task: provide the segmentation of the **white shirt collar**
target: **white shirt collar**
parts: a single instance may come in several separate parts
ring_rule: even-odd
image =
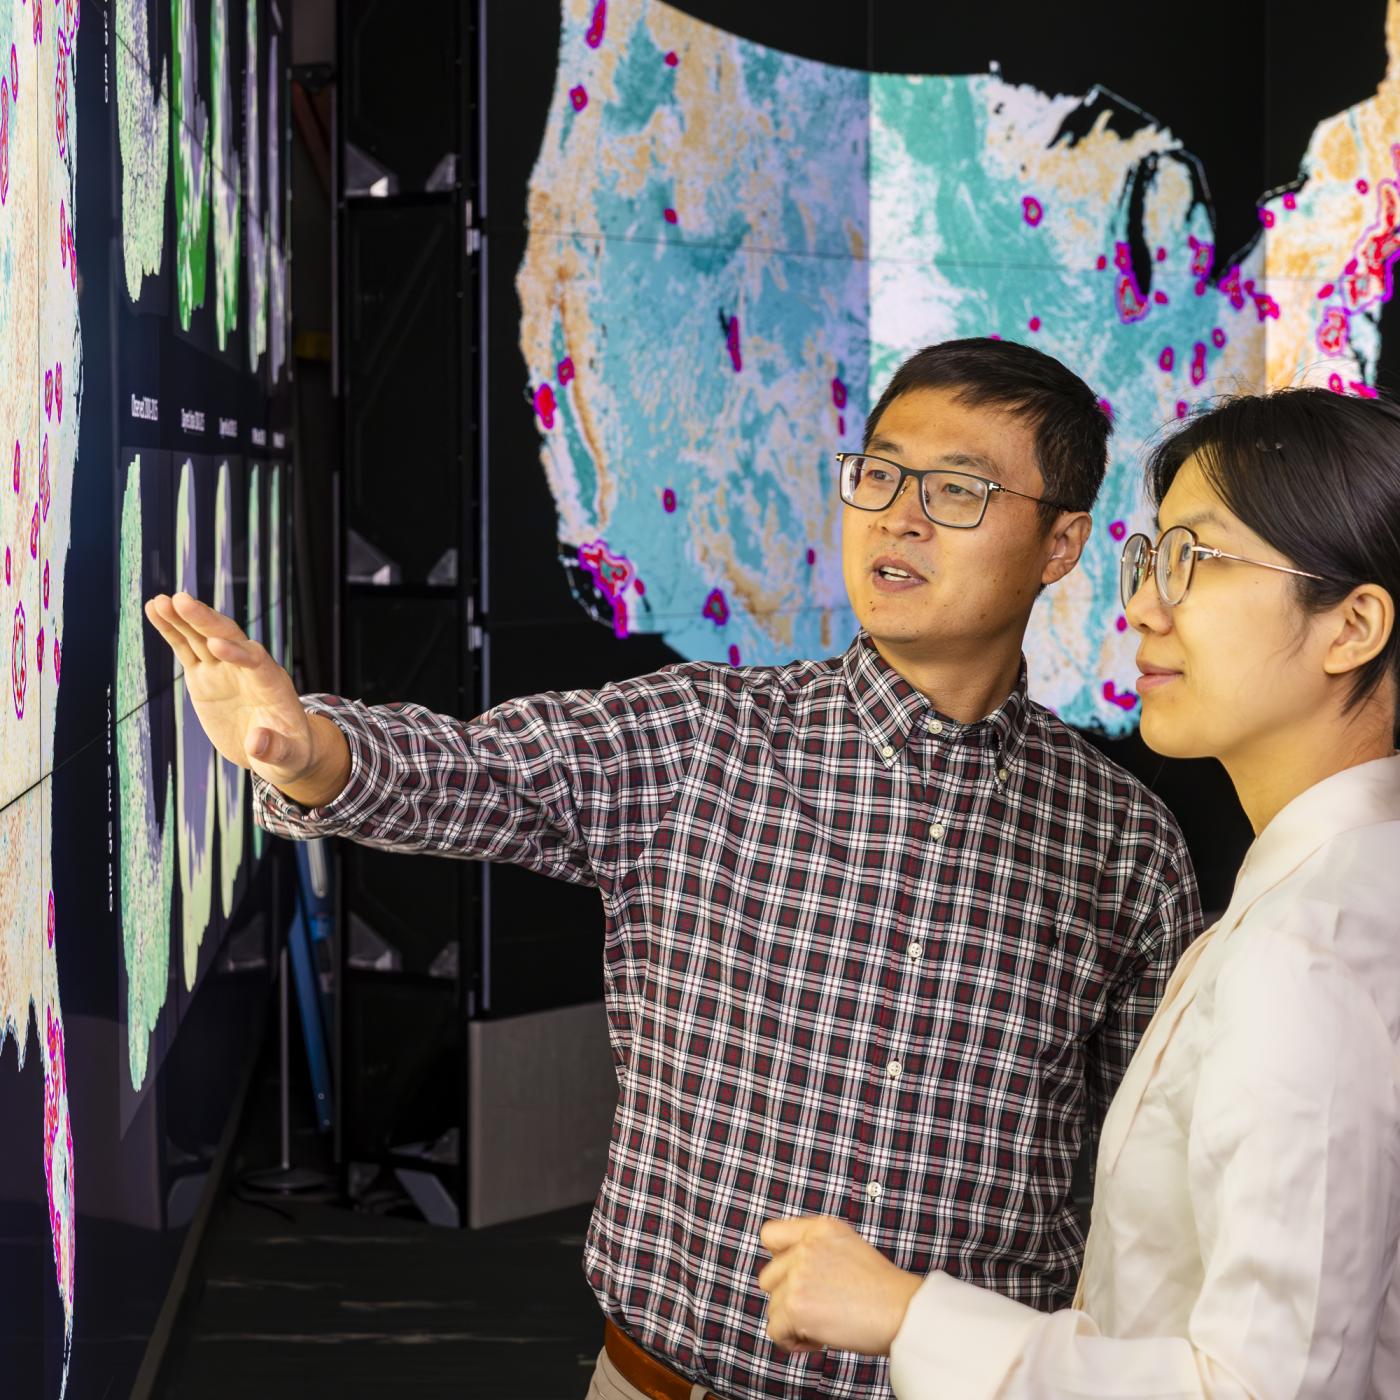
[[[1291,873],[1323,845],[1341,833],[1366,826],[1400,820],[1400,754],[1367,762],[1338,772],[1300,793],[1278,812],[1252,844],[1241,867],[1229,906],[1220,923],[1222,930],[1231,927],[1260,895]]]

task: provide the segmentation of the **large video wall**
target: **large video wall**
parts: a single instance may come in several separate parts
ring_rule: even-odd
[[[901,359],[940,338],[997,334],[1060,356],[1095,388],[1116,429],[1111,467],[1083,567],[1043,597],[1029,635],[1032,693],[1074,724],[1117,736],[1136,726],[1134,644],[1117,600],[1116,557],[1123,535],[1146,524],[1138,466],[1143,443],[1212,394],[1306,381],[1352,395],[1374,393],[1400,230],[1400,8],[1375,2],[1349,12],[1344,45],[1325,40],[1326,18],[1257,3],[1224,5],[1205,27],[1169,26],[1148,7],[933,7],[891,3],[785,9],[655,0],[562,0],[552,89],[530,168],[515,285],[528,406],[557,519],[558,561],[580,606],[617,637],[653,635],[681,657],[759,664],[842,650],[855,630],[842,587],[833,452],[859,446],[865,413]],[[491,207],[493,229],[517,209],[509,194]],[[768,43],[730,33],[724,21],[771,35]],[[487,122],[524,125],[495,105]],[[845,62],[789,53],[814,48]]]
[[[1031,692],[1157,789],[1181,820],[1209,907],[1226,902],[1249,829],[1219,765],[1160,760],[1138,736],[1133,637],[1117,603],[1115,562],[1123,536],[1146,523],[1138,461],[1142,445],[1212,394],[1308,379],[1354,395],[1400,386],[1400,328],[1390,291],[1400,235],[1400,0],[1361,0],[1347,11],[1345,38],[1313,7],[1240,0],[1177,18],[1108,0],[1061,4],[935,5],[908,0],[757,4],[732,0],[548,0],[525,26],[508,0],[484,4],[479,203],[484,360],[480,627],[483,706],[523,693],[597,684],[689,658],[744,665],[839,653],[856,632],[841,577],[834,452],[859,446],[866,411],[901,357],[942,337],[995,334],[1056,353],[1089,381],[1113,419],[1112,462],[1083,566],[1039,600],[1027,642]],[[483,872],[483,1001],[499,1014],[601,996],[597,900],[588,893],[494,866]]]
[[[0,440],[5,443],[0,538],[4,551],[3,634],[9,646],[0,723],[0,1210],[7,1247],[0,1254],[0,1364],[6,1393],[54,1396],[128,1394],[230,1106],[236,1072],[249,1060],[250,1010],[268,979],[265,852],[252,827],[246,775],[219,760],[202,736],[169,653],[145,624],[140,605],[153,591],[183,588],[228,610],[281,657],[291,651],[287,602],[290,412],[286,188],[288,35],[273,0],[117,0],[105,7],[64,0],[0,0]]]

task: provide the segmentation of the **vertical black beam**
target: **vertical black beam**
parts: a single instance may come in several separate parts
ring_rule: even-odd
[[[478,181],[476,145],[477,0],[443,0],[431,27],[439,48],[405,100],[418,101],[457,158],[449,188],[424,189],[428,168],[440,150],[422,153],[405,143],[404,111],[383,104],[383,90],[365,86],[365,44],[389,11],[387,0],[337,0],[333,199],[335,296],[332,376],[339,436],[335,565],[334,684],[339,693],[361,694],[385,680],[382,668],[367,682],[366,648],[377,646],[371,618],[396,605],[412,628],[420,611],[425,629],[450,614],[453,620],[442,632],[437,706],[468,717],[480,708],[474,644],[479,576],[478,520],[479,414],[478,278],[472,249]],[[377,431],[364,409],[387,365],[367,363],[363,305],[356,305],[367,237],[390,238],[394,221],[417,210],[424,228],[455,240],[445,262],[429,269],[453,304],[436,321],[446,339],[427,348],[456,358],[440,409],[442,436],[427,438],[440,481],[458,491],[458,512],[428,557],[405,565],[401,583],[373,589],[346,581],[351,529],[366,530],[363,442],[353,436],[361,425]],[[337,1160],[342,1166],[369,1150],[370,1119],[385,1121],[362,1096],[364,1066],[356,1061],[357,1030],[379,990],[391,991],[398,1006],[421,995],[440,1014],[448,987],[392,972],[368,974],[350,967],[350,922],[357,913],[375,924],[357,855],[337,863],[336,948],[340,991],[336,1011]],[[466,1219],[467,1021],[479,1011],[479,868],[454,861],[449,872],[433,876],[440,899],[455,904],[456,986],[450,990],[460,1046],[452,1061],[458,1081],[450,1108],[462,1144],[455,1168],[434,1168],[456,1195]],[[376,199],[350,194],[347,147],[354,139],[399,176],[400,188]],[[456,582],[448,589],[422,576],[439,548],[456,547]],[[382,342],[378,355],[404,355],[411,350],[411,328]],[[395,278],[379,278],[377,293],[390,298],[397,294]],[[425,922],[435,918],[427,897],[422,913]],[[387,1166],[403,1160],[380,1152]],[[393,698],[429,700],[409,692]]]
[[[332,607],[332,684],[336,694],[345,694],[344,630],[345,491],[344,448],[347,441],[346,404],[343,379],[345,360],[344,270],[346,266],[344,192],[345,187],[344,148],[343,79],[348,70],[346,64],[349,0],[336,0],[335,73],[332,102],[331,207],[332,241],[332,353],[331,390],[337,428],[337,454],[332,474],[334,491]],[[333,1159],[338,1170],[342,1195],[349,1197],[349,1175],[345,1118],[351,1097],[345,1088],[349,1065],[345,1050],[346,1019],[345,1004],[349,991],[349,940],[346,913],[344,863],[338,851],[334,864],[333,934],[336,987],[333,1033],[334,1094]]]
[[[477,311],[481,303],[479,210],[482,191],[477,136],[482,92],[479,84],[482,0],[458,0],[459,5],[457,206],[460,259],[459,327],[459,472],[462,485],[459,537],[458,608],[461,667],[461,703],[463,716],[475,715],[481,708],[477,671],[479,628],[477,621],[480,562],[477,534],[480,506],[482,404],[479,392],[480,342]],[[468,1224],[470,1193],[470,1022],[477,1013],[481,1000],[480,951],[483,932],[480,919],[482,866],[464,861],[459,867],[459,1135],[457,1193],[461,1223]]]

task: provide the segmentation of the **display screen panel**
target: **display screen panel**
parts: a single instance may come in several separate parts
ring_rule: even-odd
[[[840,651],[855,630],[841,581],[833,452],[860,446],[866,412],[900,362],[923,344],[986,334],[1031,344],[1063,359],[1093,387],[1116,430],[1093,537],[1080,568],[1041,598],[1027,640],[1033,695],[1074,725],[1116,737],[1136,728],[1135,641],[1118,603],[1117,553],[1125,534],[1149,526],[1140,466],[1144,445],[1218,394],[1305,382],[1367,395],[1381,382],[1384,316],[1400,234],[1394,115],[1395,10],[1374,4],[1329,78],[1300,92],[1296,50],[1314,43],[1304,27],[1260,21],[1226,91],[1204,98],[1185,70],[1168,96],[1154,79],[1149,108],[1113,51],[1148,54],[1162,43],[1149,17],[1120,16],[1110,33],[1077,6],[1062,15],[1061,43],[1030,52],[1017,37],[902,5],[869,6],[865,41],[843,64],[784,50],[820,43],[824,25],[763,19],[764,43],[706,16],[747,24],[730,6],[639,0],[564,0],[545,111],[515,113],[502,83],[487,108],[489,228],[521,227],[492,249],[492,295],[516,316],[526,402],[557,523],[556,561],[580,610],[618,638],[654,635],[680,658],[764,664]],[[1199,131],[1202,101],[1221,103],[1236,118],[1201,151],[1182,138],[1177,119]],[[508,625],[522,619],[511,560],[493,579],[489,615]],[[1240,190],[1228,189],[1229,228],[1221,228],[1215,166],[1233,181],[1259,170],[1248,191],[1253,226],[1239,231]],[[492,443],[520,442],[509,397],[491,394]],[[1270,113],[1287,84],[1293,152],[1280,155]],[[537,133],[522,197],[499,172],[518,172],[526,132]],[[950,66],[889,72],[904,31],[907,54]],[[974,71],[961,66],[971,42],[965,28],[988,44]],[[1263,184],[1270,163],[1286,178]],[[1346,106],[1318,108],[1334,92]]]
[[[930,7],[891,0],[856,5],[752,6],[733,0],[563,0],[527,30],[501,2],[484,6],[479,211],[482,239],[481,701],[600,683],[690,658],[742,666],[837,654],[857,632],[841,578],[835,451],[860,447],[869,408],[903,357],[945,337],[997,335],[1045,349],[1084,377],[1114,424],[1110,465],[1082,566],[1037,601],[1026,640],[1031,693],[1167,799],[1189,843],[1207,909],[1223,908],[1251,833],[1222,769],[1212,761],[1162,760],[1139,738],[1134,637],[1117,598],[1117,556],[1126,534],[1150,525],[1140,472],[1144,447],[1214,395],[1306,381],[1358,396],[1400,387],[1391,271],[1400,240],[1396,153],[1400,5],[1371,0],[1349,17],[1347,45],[1319,46],[1314,14],[1245,0],[1213,13],[1209,30],[1098,0],[1062,7]],[[572,943],[602,937],[597,909],[533,876],[486,871],[486,1003],[501,1014],[598,995],[573,969]]]
[[[141,615],[145,597],[182,586],[225,607],[257,634],[286,641],[290,381],[285,310],[273,316],[274,286],[285,309],[288,263],[283,242],[286,46],[281,14],[266,0],[122,0],[91,8],[67,1],[4,7],[0,23],[0,419],[6,469],[0,499],[6,698],[0,722],[0,1113],[5,1144],[0,1206],[8,1224],[0,1347],[27,1395],[127,1394],[167,1289],[180,1240],[234,1093],[266,987],[270,870],[252,830],[248,782],[200,744],[179,669]],[[193,1143],[179,1125],[200,1121]]]

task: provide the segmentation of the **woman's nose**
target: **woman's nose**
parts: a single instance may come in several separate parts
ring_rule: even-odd
[[[1155,570],[1149,568],[1138,588],[1129,600],[1125,608],[1125,615],[1129,623],[1136,631],[1163,634],[1172,627],[1171,609],[1162,602],[1155,582]]]

